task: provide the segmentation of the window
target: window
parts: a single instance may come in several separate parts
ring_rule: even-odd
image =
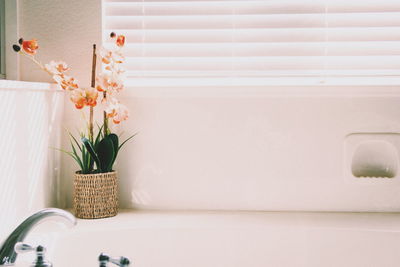
[[[5,77],[5,0],[0,0],[0,79],[4,79]]]
[[[128,75],[131,84],[148,81],[171,82],[177,81],[189,84],[226,84],[233,80],[233,84],[252,85],[285,84],[293,85],[303,84],[328,84],[340,81],[347,83],[380,83],[400,84],[400,0],[278,0],[118,0],[104,0],[104,39],[112,31],[126,34],[128,44],[126,50]]]

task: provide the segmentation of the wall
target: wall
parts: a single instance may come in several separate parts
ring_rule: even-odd
[[[20,35],[26,39],[37,38],[40,48],[37,56],[40,61],[44,63],[54,60],[62,60],[66,62],[71,69],[70,74],[80,81],[80,86],[90,86],[90,80],[92,52],[92,44],[101,44],[101,0],[87,0],[83,1],[75,0],[68,1],[56,0],[19,0],[20,12]],[[52,81],[48,74],[39,69],[25,58],[21,58],[21,80],[28,81]]]
[[[125,99],[133,114],[125,129],[126,133],[139,132],[133,143],[121,153],[118,169],[121,181],[121,202],[123,207],[175,209],[192,209],[297,210],[371,211],[400,211],[399,176],[392,180],[383,178],[367,184],[362,180],[350,177],[344,161],[345,138],[349,133],[366,132],[400,132],[400,120],[399,92],[397,88],[361,88],[341,87],[337,88],[316,88],[319,93],[300,88],[282,89],[281,93],[273,93],[271,88],[264,88],[254,95],[250,87],[237,96],[229,96],[229,91],[218,95],[218,89],[213,93],[191,95],[190,91],[179,95],[142,97],[132,94]]]
[[[0,220],[0,241],[8,233],[25,217],[42,208],[57,205],[60,180],[60,154],[54,148],[60,147],[61,137],[61,122],[63,107],[63,92],[56,91],[54,87],[44,83],[26,83],[0,80],[0,119],[1,131],[0,146],[1,150],[0,159],[0,209],[2,213]]]
[[[131,108],[132,117],[124,127],[125,136],[138,131],[138,135],[120,154],[117,168],[119,172],[121,207],[129,208],[196,209],[300,210],[367,211],[400,211],[399,185],[397,177],[393,179],[373,180],[369,183],[348,178],[345,169],[344,155],[345,137],[353,132],[400,132],[400,120],[399,93],[396,87],[360,87],[342,86],[338,87],[288,88],[239,88],[234,94],[227,88],[185,88],[185,91],[175,92],[173,88],[130,88],[121,100]],[[101,42],[101,0],[80,1],[22,0],[21,36],[39,39],[41,47],[41,60],[62,59],[70,65],[75,76],[83,83],[88,83],[90,78],[91,44]],[[63,158],[63,163],[59,207],[71,207],[73,172],[78,168],[70,158]],[[84,125],[81,114],[74,111],[67,99],[62,127],[73,129]],[[21,76],[23,80],[49,80],[48,76],[22,60]],[[68,139],[64,135],[63,147],[68,146]]]
[[[71,0],[67,1],[59,0],[19,0],[19,12],[20,36],[26,39],[37,38],[40,47],[36,57],[45,64],[51,60],[61,60],[66,62],[71,69],[69,74],[79,81],[80,86],[90,86],[91,74],[92,50],[92,45],[101,43],[102,36],[101,27],[101,0]],[[65,105],[64,115],[61,126],[63,130],[63,141],[60,147],[69,148],[69,141],[65,129],[67,129],[75,134],[84,127],[85,123],[84,114],[74,108],[68,97],[64,97]],[[52,82],[51,78],[46,73],[39,69],[26,58],[20,57],[20,72],[21,80],[26,81],[45,81]],[[68,192],[70,191],[71,183],[73,172],[77,169],[76,164],[68,155],[62,155],[62,175],[61,188],[69,187]],[[63,207],[67,207],[67,198],[62,191],[59,201],[58,206]]]
[[[345,143],[347,134],[362,132],[400,132],[400,122],[399,89],[394,87],[342,87],[300,88],[243,88],[234,94],[225,88],[221,93],[219,88],[186,88],[179,92],[172,88],[146,88],[142,90],[131,88],[126,90],[125,97],[121,98],[131,111],[131,118],[125,125],[123,130],[125,137],[132,133],[139,132],[135,139],[122,150],[117,166],[120,182],[120,203],[123,208],[157,209],[292,210],[331,211],[400,211],[399,179],[355,178],[348,169],[345,160]],[[63,194],[71,206],[71,180],[67,180]]]

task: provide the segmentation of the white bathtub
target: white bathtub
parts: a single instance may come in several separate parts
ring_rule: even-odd
[[[392,267],[400,265],[400,214],[394,213],[321,213],[279,212],[171,212],[149,211],[122,211],[119,215],[113,218],[94,220],[79,220],[75,228],[64,230],[58,228],[58,234],[45,232],[51,225],[46,222],[33,234],[39,243],[40,238],[49,247],[48,258],[54,263],[54,267],[83,267],[98,266],[97,257],[102,252],[115,256],[125,256],[131,259],[133,267],[265,267],[269,266],[280,267],[348,267]],[[19,266],[24,266],[21,262],[31,260],[21,257]]]

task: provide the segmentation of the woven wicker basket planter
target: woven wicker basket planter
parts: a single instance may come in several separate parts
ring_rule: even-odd
[[[74,184],[74,208],[76,217],[86,219],[93,219],[111,217],[117,215],[118,211],[117,184],[117,171],[94,174],[80,174],[78,171],[75,175]]]

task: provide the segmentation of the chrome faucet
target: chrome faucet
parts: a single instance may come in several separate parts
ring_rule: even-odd
[[[29,217],[20,224],[8,237],[0,247],[0,266],[10,266],[14,265],[17,257],[17,253],[15,252],[14,248],[17,243],[22,242],[33,227],[39,223],[44,219],[49,217],[58,216],[64,218],[67,224],[76,225],[76,218],[70,213],[66,211],[60,209],[54,208],[48,208],[39,211]]]
[[[25,244],[21,242],[20,242],[15,245],[14,249],[18,254],[28,252],[35,251],[36,253],[36,258],[34,262],[29,266],[32,267],[53,267],[52,263],[48,261],[45,259],[45,255],[46,249],[42,246],[33,247],[27,244]]]
[[[112,258],[106,254],[103,253],[102,252],[98,258],[100,265],[98,266],[103,267],[107,267],[108,262],[110,262],[118,266],[123,267],[128,267],[130,264],[130,260],[127,258],[122,256],[117,258]]]

